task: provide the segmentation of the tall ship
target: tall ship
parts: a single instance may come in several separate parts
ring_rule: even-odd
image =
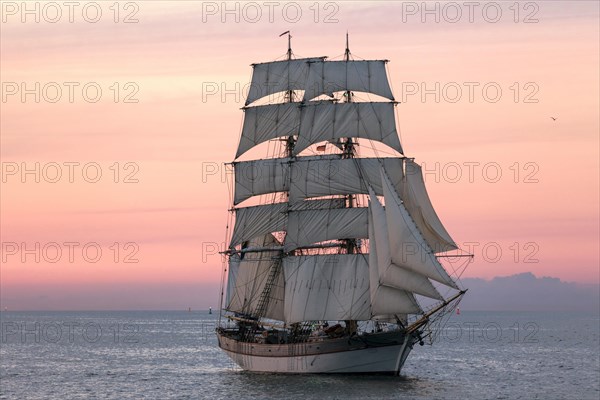
[[[398,374],[414,346],[434,337],[433,326],[451,313],[466,291],[458,285],[456,275],[451,276],[442,265],[442,258],[459,248],[439,219],[428,196],[419,164],[405,155],[397,130],[394,98],[387,77],[386,60],[358,60],[350,53],[347,35],[344,55],[337,61],[324,57],[296,58],[291,49],[291,37],[288,31],[288,50],[282,60],[254,64],[251,83],[245,104],[242,131],[234,161],[231,200],[221,293],[221,308],[217,333],[219,347],[244,370],[280,373],[377,373]],[[247,157],[258,152],[257,145],[267,150],[267,157]]]

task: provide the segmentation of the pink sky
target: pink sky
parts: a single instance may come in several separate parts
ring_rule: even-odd
[[[36,162],[48,173],[37,183],[33,174],[3,176],[1,195],[3,257],[1,271],[1,304],[12,309],[77,308],[162,308],[153,293],[169,298],[164,308],[215,308],[222,266],[213,244],[224,242],[229,197],[221,165],[232,160],[241,129],[243,96],[205,93],[208,84],[233,89],[250,81],[250,63],[277,59],[285,53],[285,40],[277,35],[291,28],[296,56],[341,56],[346,30],[350,32],[350,48],[356,58],[389,59],[390,80],[397,100],[407,100],[397,107],[404,151],[434,172],[425,175],[429,193],[440,217],[458,244],[476,242],[475,259],[463,276],[488,278],[528,271],[579,283],[599,283],[599,14],[597,1],[537,2],[538,9],[521,9],[517,24],[509,2],[500,2],[503,13],[499,23],[488,23],[477,9],[471,24],[466,13],[456,24],[445,21],[455,14],[442,14],[440,23],[405,13],[401,2],[338,2],[335,8],[319,9],[318,22],[310,3],[298,3],[303,13],[298,22],[290,23],[277,8],[270,23],[266,7],[262,6],[263,18],[254,24],[241,4],[239,24],[232,13],[223,24],[219,1],[215,15],[203,15],[202,2],[137,2],[136,24],[115,23],[108,3],[102,3],[102,19],[94,24],[86,22],[77,9],[70,24],[66,8],[59,23],[21,21],[21,14],[4,15],[1,31],[3,97],[9,84],[59,82],[64,97],[55,104],[29,94],[22,103],[19,94],[1,99],[1,152],[3,173],[8,174],[14,166],[33,168]],[[455,81],[464,91],[458,102],[406,94],[412,83],[433,88],[438,81],[441,86]],[[79,88],[71,104],[64,82],[95,83],[104,91],[98,103],[86,103]],[[34,249],[36,241],[49,252],[36,263],[33,255],[12,254],[11,242]],[[139,103],[114,102],[111,87],[117,81],[120,100],[131,91],[123,86],[130,81],[140,90],[133,96]],[[98,243],[103,252],[97,263],[86,260],[80,249],[87,243]],[[495,103],[485,100],[480,87],[491,82],[502,89],[502,97]],[[97,183],[86,182],[81,167],[89,162],[88,181],[98,165],[103,175]],[[64,252],[56,263],[50,262],[52,241]],[[54,177],[53,162],[61,166],[62,178],[56,183],[47,182]],[[464,82],[479,83],[471,103]],[[65,242],[79,242],[71,262]],[[117,302],[109,299],[129,291],[136,294]],[[72,183],[67,177],[69,162],[76,162]],[[523,18],[533,12],[538,23],[523,23]],[[137,263],[122,262],[134,249]],[[333,11],[337,23],[322,22]],[[217,175],[202,176],[214,166],[219,169]],[[497,166],[503,175],[492,183]],[[455,180],[456,165],[464,175]],[[532,92],[535,103],[523,101]],[[470,182],[468,164],[475,166]],[[120,19],[134,9],[121,10]],[[503,254],[495,261],[497,247]],[[519,100],[513,100],[519,86]]]

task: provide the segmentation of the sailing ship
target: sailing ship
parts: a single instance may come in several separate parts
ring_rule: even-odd
[[[326,57],[295,58],[291,48],[291,37],[288,31],[288,49],[283,60],[253,64],[252,80],[243,111],[245,116],[233,168],[234,178],[228,249],[224,253],[221,305],[217,335],[220,348],[244,370],[283,373],[381,373],[398,374],[414,345],[433,335],[432,324],[451,312],[465,292],[442,266],[438,257],[458,247],[440,221],[428,197],[420,166],[411,158],[404,156],[396,126],[394,98],[387,77],[386,60],[358,60],[350,53],[347,36],[343,60],[330,60]],[[240,161],[242,155],[268,141],[270,157]],[[377,155],[366,158],[359,147],[370,146]],[[364,101],[366,96],[376,95],[386,101]],[[393,156],[381,157],[377,145]],[[432,302],[426,310],[422,303],[428,297]]]

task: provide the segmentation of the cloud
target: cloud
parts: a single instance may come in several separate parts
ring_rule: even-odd
[[[469,289],[461,304],[461,308],[470,310],[503,311],[600,311],[600,285],[594,284],[581,284],[565,282],[557,278],[547,277],[537,277],[530,272],[504,277],[496,277],[490,280],[475,278],[467,278],[462,280],[463,286]]]

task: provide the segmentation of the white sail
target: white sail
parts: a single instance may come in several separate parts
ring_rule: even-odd
[[[323,141],[336,142],[337,139],[348,137],[376,140],[385,144],[401,153],[403,152],[396,129],[394,113],[394,103],[368,102],[344,103],[334,103],[326,101],[303,104],[293,102],[253,107],[246,108],[242,132],[236,158],[253,147],[265,141],[280,137],[298,135],[298,140],[294,149],[296,155],[311,145]]]
[[[237,274],[232,292],[227,295],[229,301],[226,310],[242,313],[249,315],[253,315],[257,310],[260,298],[266,285],[269,274],[272,268],[277,268],[281,261],[278,257],[280,252],[275,251],[269,252],[245,253],[243,258],[239,262]],[[264,315],[265,317],[279,320],[283,320],[284,303],[284,285],[283,274],[280,269],[270,292],[269,300]],[[263,247],[277,245],[278,243],[272,235],[268,234],[261,238],[251,241],[250,247]]]
[[[286,228],[287,214],[288,203],[276,203],[270,204],[236,209],[236,215],[235,224],[230,244],[231,247],[258,236],[277,231],[282,231]]]
[[[422,313],[422,309],[417,302],[413,294],[407,291],[401,290],[382,285],[376,288],[375,298],[372,302],[371,308],[374,315],[407,314],[418,314]]]
[[[378,279],[379,284],[408,291],[438,300],[444,300],[426,276],[392,262],[392,250],[390,246],[390,239],[388,233],[388,224],[386,220],[386,212],[373,192],[371,190],[369,209],[369,234],[370,252],[377,255],[376,265],[371,265],[372,268],[376,268],[379,272]]]
[[[371,317],[370,309],[369,286],[369,267],[364,255],[356,254],[344,254],[340,255],[322,255],[287,257],[283,259],[283,267],[285,278],[285,322],[290,323],[314,320],[367,320]]]
[[[404,290],[383,285],[380,281],[380,277],[377,245],[375,240],[370,240],[369,245],[369,267],[370,289],[371,311],[372,316],[382,315],[405,314],[414,314],[422,312],[413,294]],[[369,234],[372,239],[374,237],[373,228],[373,224],[369,224]]]
[[[240,141],[236,155],[237,158],[250,149],[255,146],[266,141],[279,137],[284,137],[298,135],[300,120],[301,107],[299,107],[299,103],[283,103],[281,104],[275,104],[245,108],[244,121]]]
[[[288,252],[296,248],[305,246],[327,240],[353,238],[366,238],[368,234],[367,227],[368,221],[367,208],[343,208],[339,209],[330,209],[299,211],[293,211],[289,213],[288,218],[287,234],[283,251]]]
[[[231,299],[235,292],[235,286],[237,279],[238,274],[240,265],[240,257],[236,254],[234,254],[229,257],[229,265],[228,272],[227,285],[225,299],[225,304],[229,306]]]
[[[285,230],[288,223],[288,211],[292,210],[313,210],[342,208],[345,204],[345,199],[326,199],[322,200],[308,200],[300,202],[291,206],[286,202],[239,208],[235,209],[236,216],[235,223],[230,244],[231,248],[243,242],[265,234]]]
[[[279,192],[288,190],[290,162],[290,158],[278,158],[274,159],[258,160],[233,163],[235,175],[235,182],[234,205],[236,205],[252,196],[269,193]]]
[[[384,143],[400,153],[403,153],[396,128],[394,112],[394,103],[370,102],[339,103],[324,102],[308,103],[302,110],[298,140],[294,148],[294,153],[298,154],[311,145],[323,141],[334,141],[340,138],[348,137],[374,140]]]
[[[349,61],[316,61],[308,63],[309,68],[307,81],[306,82],[304,100],[307,101],[324,94],[330,95],[335,92],[342,91],[350,91],[365,92],[372,93],[393,100],[394,98],[389,85],[385,67],[386,61],[380,60],[358,61],[351,60]]]
[[[405,206],[416,223],[428,244],[433,249],[435,253],[457,249],[458,247],[445,228],[436,213],[428,195],[423,178],[421,166],[411,160],[407,159],[405,171],[405,183],[398,192],[404,202]]]
[[[309,197],[315,197],[342,194],[351,194],[368,193],[368,185],[372,186],[378,195],[383,195],[379,169],[382,164],[394,185],[400,191],[403,184],[403,163],[404,159],[391,157],[387,158],[367,158],[341,159],[339,155],[329,155],[325,156],[316,156],[298,157],[294,159],[286,158],[234,162],[235,179],[234,206],[253,196],[290,190],[290,203],[295,203]],[[291,188],[289,185],[291,172]]]
[[[304,89],[306,84],[309,61],[321,61],[326,57],[319,57],[317,58],[305,58],[253,64],[253,70],[252,79],[246,103],[247,105],[263,97],[276,93],[284,91]]]
[[[403,158],[356,158],[352,159],[312,158],[304,158],[298,157],[292,168],[293,179],[290,185],[290,202],[294,203],[305,198],[322,196],[346,194],[367,194],[369,184],[378,195],[384,195],[379,171],[382,165],[391,178],[395,187],[400,188],[403,180]]]
[[[384,188],[384,196],[386,205],[385,210],[386,214],[392,261],[396,265],[404,267],[453,288],[458,289],[456,284],[442,267],[429,246],[419,231],[394,189],[391,182],[383,170],[381,170],[381,177]]]

